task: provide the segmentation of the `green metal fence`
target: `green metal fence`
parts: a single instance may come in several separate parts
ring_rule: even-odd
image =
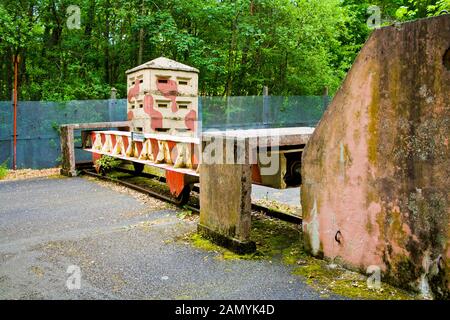
[[[127,116],[126,107],[126,99],[120,100],[93,100],[60,102],[45,102],[33,101],[19,102],[17,121],[17,168],[46,168],[58,166],[60,157],[59,128],[60,124],[92,122],[125,121]],[[328,97],[321,97],[290,96],[286,97],[272,96],[248,96],[244,97],[200,97],[199,102],[200,127],[204,131],[211,129],[264,128],[303,126],[315,126],[320,119],[328,103]],[[13,154],[13,109],[10,101],[0,101],[0,164],[6,161],[11,167]],[[86,160],[90,159],[90,154],[81,150],[76,150],[77,159]]]

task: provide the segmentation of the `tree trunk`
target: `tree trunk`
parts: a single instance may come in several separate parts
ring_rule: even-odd
[[[139,33],[139,44],[138,61],[138,65],[140,65],[143,63],[143,59],[144,41],[144,28],[140,28]],[[144,0],[142,0],[141,5],[141,17],[144,16],[145,13]]]
[[[110,12],[109,14],[110,1],[108,0],[106,3],[105,25],[105,36],[106,40],[105,47],[104,53],[105,51],[105,59],[104,63],[105,73],[105,80],[108,84],[112,84],[110,82],[110,54],[109,50],[110,40]]]

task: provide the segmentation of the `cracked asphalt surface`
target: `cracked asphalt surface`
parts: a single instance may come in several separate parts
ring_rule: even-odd
[[[299,277],[292,275],[291,267],[278,262],[238,260],[221,261],[214,258],[214,253],[198,249],[179,239],[196,229],[196,222],[178,219],[179,210],[153,199],[153,205],[148,205],[128,194],[121,193],[84,178],[63,178],[58,179],[38,179],[0,182],[0,299],[320,299],[320,293],[310,287]],[[72,290],[67,289],[66,282],[70,274],[66,271],[72,264],[81,268],[81,288]]]

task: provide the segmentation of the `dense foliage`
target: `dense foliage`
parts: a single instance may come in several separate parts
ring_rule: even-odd
[[[161,55],[200,68],[200,90],[202,95],[260,95],[264,85],[268,86],[271,94],[284,95],[320,95],[326,85],[332,92],[336,90],[370,32],[366,22],[369,16],[367,9],[372,5],[380,6],[385,24],[439,14],[444,9],[450,9],[450,0],[278,0],[0,0],[0,100],[8,100],[11,96],[13,72],[11,60],[14,54],[20,54],[20,100],[59,100],[108,98],[111,86],[117,87],[119,96],[125,96],[125,70]],[[79,29],[68,29],[67,24],[69,5],[78,5],[81,10],[81,24]]]

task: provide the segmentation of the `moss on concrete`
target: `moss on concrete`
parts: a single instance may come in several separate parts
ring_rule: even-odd
[[[367,276],[347,270],[335,264],[329,264],[323,260],[319,260],[311,257],[307,257],[303,261],[304,265],[295,268],[293,273],[304,278],[308,284],[325,295],[332,293],[355,299],[384,300],[408,300],[418,298],[413,294],[383,283],[381,285],[381,289],[377,289],[369,288],[367,284]]]
[[[372,223],[370,219],[370,217],[368,217],[366,223],[365,228],[369,235],[371,235],[373,231],[373,227]]]
[[[403,220],[400,211],[396,210],[391,211],[387,213],[389,223],[388,228],[388,233],[387,235],[389,239],[393,239],[400,247],[405,247],[408,240],[407,234],[406,233],[403,228]]]
[[[221,260],[250,259],[265,259],[272,260],[277,259],[283,261],[291,261],[295,260],[295,254],[300,253],[301,249],[301,243],[299,227],[295,225],[273,219],[267,218],[260,216],[254,216],[252,222],[251,239],[257,244],[257,251],[251,254],[239,255],[217,245],[195,233],[189,236],[188,239],[195,247],[209,251],[214,251],[218,254],[217,258]]]
[[[200,249],[217,253],[216,259],[221,260],[239,260],[237,259],[245,260],[256,259],[259,255],[256,253],[241,255],[235,253],[231,251],[219,246],[215,244],[209,240],[204,238],[198,233],[193,233],[195,234],[191,234],[188,240],[196,247]]]
[[[251,239],[257,243],[257,252],[252,254],[238,255],[203,238],[197,233],[191,234],[186,238],[192,245],[200,249],[216,253],[215,258],[219,260],[268,260],[283,263],[292,266],[292,273],[305,279],[308,284],[323,294],[323,298],[330,294],[336,294],[355,299],[378,299],[382,300],[391,299],[413,299],[417,297],[410,293],[383,283],[381,290],[369,289],[367,285],[367,276],[347,270],[335,264],[330,264],[324,260],[317,259],[310,256],[305,252],[299,226],[292,224],[258,215],[253,217]]]

